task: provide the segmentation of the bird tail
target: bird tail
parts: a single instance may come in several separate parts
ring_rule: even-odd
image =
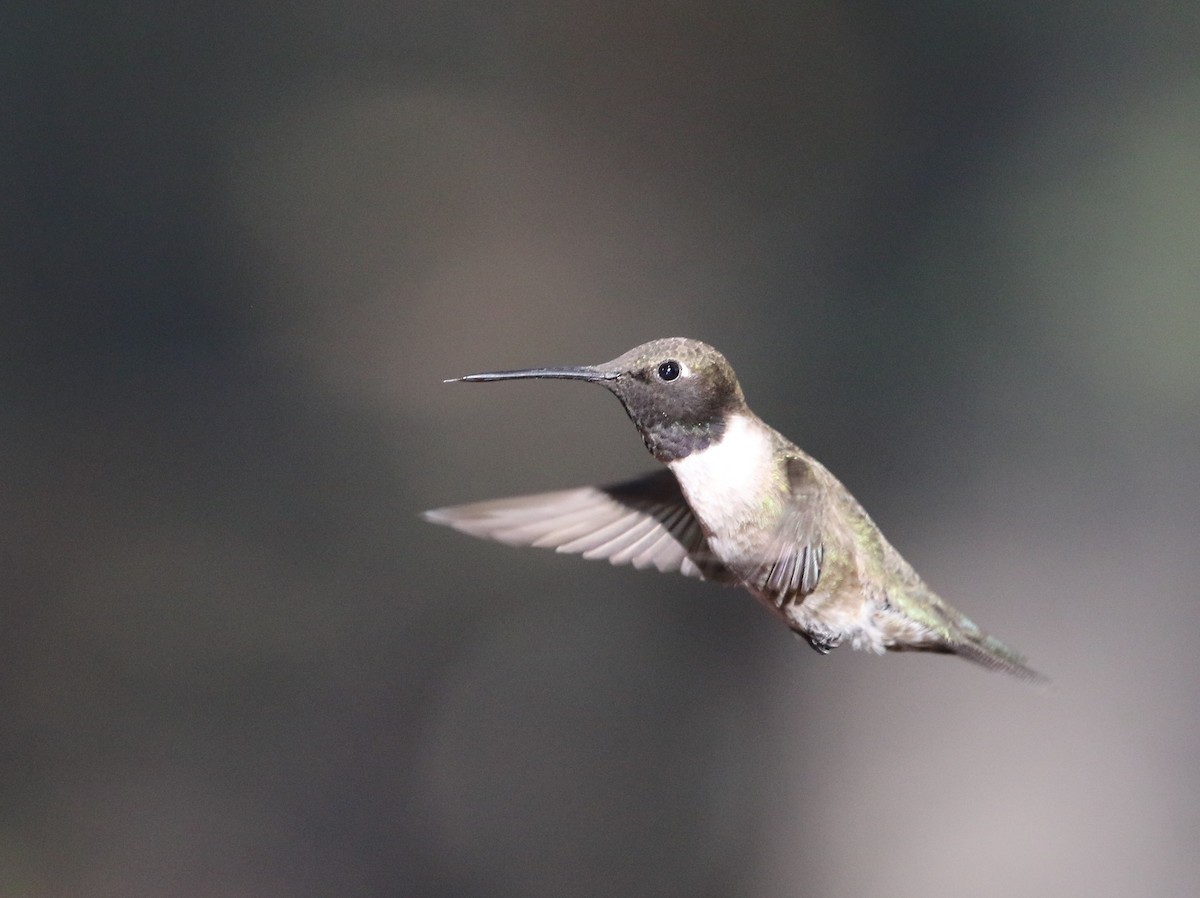
[[[1008,674],[1036,686],[1043,687],[1049,684],[1048,678],[1028,665],[1024,656],[994,637],[986,633],[969,618],[949,605],[932,593],[928,593],[929,600],[924,606],[932,620],[927,621],[938,635],[938,643],[933,650],[954,654],[987,668]]]
[[[1048,678],[1028,665],[1024,657],[994,637],[980,632],[975,638],[969,637],[960,643],[947,645],[949,651],[963,658],[993,670],[1000,671],[1016,677],[1035,686],[1043,687],[1049,684]]]

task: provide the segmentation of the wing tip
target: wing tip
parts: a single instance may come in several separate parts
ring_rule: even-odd
[[[451,508],[443,508],[426,510],[419,513],[419,517],[424,520],[433,523],[443,525],[448,525],[452,522]]]

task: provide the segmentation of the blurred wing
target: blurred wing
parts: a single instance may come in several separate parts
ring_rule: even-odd
[[[824,552],[819,526],[823,505],[823,492],[820,479],[807,460],[796,457],[786,459],[786,471],[789,490],[789,506],[766,549],[761,565],[755,573],[754,579],[759,588],[780,607],[802,598],[815,590],[820,579]]]
[[[424,512],[424,518],[474,536],[514,545],[554,548],[557,552],[580,554],[589,559],[606,559],[615,565],[630,564],[639,569],[653,567],[662,572],[678,572],[703,579],[732,580],[731,576],[712,555],[701,528],[682,495],[678,483],[669,471],[661,471],[630,482],[604,487],[587,487],[455,506]]]

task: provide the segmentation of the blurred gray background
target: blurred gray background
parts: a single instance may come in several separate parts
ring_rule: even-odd
[[[0,553],[0,896],[49,896],[1179,896],[1200,890],[1200,735],[1197,716],[1200,538],[1200,13],[1194,4],[243,2],[208,6],[16,2],[3,12],[0,139]],[[441,379],[479,369],[603,361],[646,339],[675,334],[709,340],[732,360],[754,409],[838,473],[927,581],[1056,680],[1046,696],[950,657],[811,653],[739,591],[473,540],[418,520],[424,507],[631,477],[654,465],[606,391],[559,383],[445,386]]]

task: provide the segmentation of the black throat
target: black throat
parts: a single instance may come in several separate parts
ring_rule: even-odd
[[[679,460],[695,452],[704,450],[714,443],[719,442],[725,433],[726,421],[724,415],[713,420],[701,423],[688,423],[677,421],[669,421],[655,422],[645,427],[642,434],[645,445],[658,461],[665,463]]]

